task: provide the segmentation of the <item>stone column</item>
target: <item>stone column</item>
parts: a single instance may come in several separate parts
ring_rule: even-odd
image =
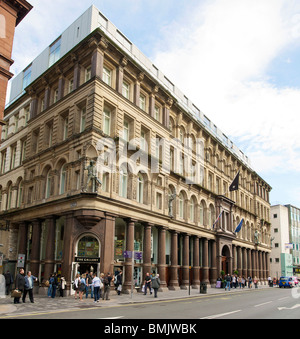
[[[257,277],[256,270],[256,257],[255,252],[256,252],[255,250],[251,250],[252,260],[252,277],[253,279],[256,275]]]
[[[79,63],[80,62],[76,62],[74,66],[73,84],[73,90],[76,90],[80,85],[80,71],[81,67]]]
[[[151,273],[151,230],[154,225],[149,223],[146,223],[144,226],[144,242],[143,261],[143,275],[144,277],[147,272]]]
[[[158,271],[160,278],[161,283],[160,285],[160,289],[166,288],[167,287],[166,280],[166,228],[164,227],[159,227],[158,230],[158,266],[157,264]]]
[[[90,47],[95,47],[95,49],[92,55],[91,62],[91,76],[92,78],[96,76],[102,80],[103,76],[104,53],[105,50],[108,46],[108,42],[103,38],[99,41],[95,38],[93,38],[90,42]]]
[[[239,276],[243,274],[242,271],[242,251],[240,246],[238,246],[237,249],[237,269],[239,273],[238,274]]]
[[[175,290],[179,289],[178,272],[178,232],[172,230],[171,234],[172,238],[171,239],[171,259],[170,276],[169,289],[171,290]]]
[[[71,281],[73,277],[71,277],[72,267],[72,263],[74,260],[74,256],[75,250],[73,247],[73,233],[75,220],[72,212],[71,214],[67,214],[65,218],[63,246],[62,267],[62,276],[64,276],[66,280],[67,284],[67,288],[70,289]]]
[[[25,260],[27,260],[27,243],[28,227],[26,223],[27,222],[21,222],[19,225],[19,241],[18,254],[24,254],[25,256]]]
[[[247,249],[247,266],[248,270],[247,277],[247,279],[249,275],[250,276],[252,277],[252,265],[251,250],[249,249]]]
[[[44,280],[50,279],[49,278],[49,276],[54,272],[55,256],[54,258],[55,252],[55,234],[56,222],[56,218],[57,217],[53,216],[51,217],[46,219],[46,227],[48,230],[48,235],[46,241],[47,245],[46,248],[45,259],[44,276]]]
[[[210,283],[213,285],[215,285],[217,280],[217,250],[216,241],[214,240],[211,241],[212,247],[212,266],[210,270],[211,270],[211,279]]]
[[[41,231],[41,227],[40,220],[36,220],[38,219],[32,221],[32,248],[30,260],[30,269],[33,275],[37,277],[39,276],[40,253],[40,249]]]
[[[242,250],[243,260],[242,258],[243,263],[242,270],[242,274],[246,279],[247,277],[247,263],[246,248],[243,248]]]
[[[137,78],[136,82],[134,86],[134,104],[138,106],[139,108],[140,104],[140,84],[141,82],[144,78],[144,73],[140,73]]]
[[[202,282],[209,284],[210,283],[209,278],[209,261],[208,244],[208,240],[207,238],[203,238],[203,269],[202,267],[203,274],[203,278]]]
[[[125,279],[123,287],[123,291],[124,293],[129,294],[131,290],[132,272],[132,258],[126,258],[125,261]],[[131,219],[130,218],[127,222],[126,246],[126,251],[130,251],[133,252],[134,250],[134,225],[136,221]]]
[[[123,85],[124,71],[124,67],[127,65],[128,61],[126,57],[123,57],[120,62],[120,64],[117,68],[116,77],[116,89],[118,92],[118,93],[122,94],[123,90]]]
[[[199,237],[195,236],[194,238],[193,245],[193,275],[192,288],[196,289],[199,287],[200,283],[200,271],[199,244]]]
[[[189,235],[187,234],[183,234],[183,254],[182,273],[182,280],[180,288],[183,289],[187,289],[189,284]]]

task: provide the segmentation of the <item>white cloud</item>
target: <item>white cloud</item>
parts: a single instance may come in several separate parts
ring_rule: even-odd
[[[300,155],[295,148],[300,148],[299,127],[299,110],[300,88],[281,88],[270,83],[267,70],[271,62],[287,48],[299,43],[300,28],[299,4],[293,1],[279,0],[266,0],[262,1],[248,0],[216,0],[196,9],[187,26],[182,27],[187,18],[173,26],[164,29],[164,51],[157,50],[154,61],[172,81],[176,83],[191,100],[226,133],[242,141],[248,141],[246,154],[254,156],[254,163],[263,171],[274,170],[282,170],[287,162],[296,164],[300,164]]]

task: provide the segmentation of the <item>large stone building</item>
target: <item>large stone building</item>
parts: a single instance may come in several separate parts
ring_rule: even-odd
[[[1,126],[4,123],[3,118],[6,97],[7,85],[8,81],[12,78],[13,75],[10,71],[10,67],[13,63],[13,60],[11,59],[15,28],[22,20],[28,13],[32,8],[31,4],[30,4],[25,0],[0,0],[0,133],[1,131]]]
[[[25,69],[12,83],[10,104],[5,112],[6,128],[2,134],[0,187],[1,201],[2,237],[8,237],[3,267],[16,268],[18,255],[26,254],[26,265],[41,281],[54,271],[63,274],[69,284],[78,270],[82,273],[92,268],[99,273],[124,269],[124,292],[130,289],[132,273],[132,260],[123,256],[123,251],[141,251],[143,256],[134,261],[135,286],[140,286],[147,271],[157,271],[160,275],[163,288],[187,288],[190,276],[193,287],[199,286],[200,280],[213,285],[222,270],[229,273],[237,269],[242,276],[258,276],[263,283],[268,276],[270,247],[269,194],[271,187],[253,170],[247,157],[149,60],[106,18],[93,5]],[[228,188],[239,170],[240,183],[238,191],[228,193]],[[243,217],[244,223],[240,233],[233,232]],[[30,81],[23,91],[23,84],[30,72]]]

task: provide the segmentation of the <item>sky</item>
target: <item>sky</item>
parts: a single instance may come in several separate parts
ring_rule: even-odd
[[[11,72],[18,74],[92,4],[93,4],[131,41],[210,119],[250,158],[253,169],[272,187],[270,198],[271,204],[291,204],[300,208],[300,0],[120,0],[109,1],[95,0],[28,0],[35,7],[16,28],[13,52],[14,63],[11,68]]]

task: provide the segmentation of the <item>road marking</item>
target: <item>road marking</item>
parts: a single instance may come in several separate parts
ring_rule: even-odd
[[[279,311],[284,310],[292,310],[300,307],[300,304],[297,304],[291,307],[292,308],[284,307],[278,307],[278,309]]]
[[[117,317],[111,317],[103,318],[99,318],[97,319],[101,319],[106,320],[104,319],[108,320],[111,320],[124,318],[124,316],[121,316]]]
[[[279,301],[282,300],[288,299],[290,297],[286,297],[278,299]]]
[[[273,302],[274,301],[271,301],[267,302],[253,306],[255,307],[259,307]]]
[[[201,318],[199,319],[213,319],[218,318],[232,314],[236,313],[241,312],[241,310],[238,310],[230,312],[214,315],[210,316]]]

